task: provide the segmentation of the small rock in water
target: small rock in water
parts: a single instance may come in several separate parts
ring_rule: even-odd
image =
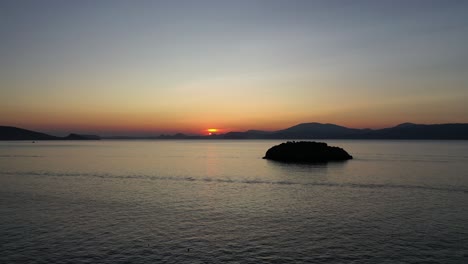
[[[347,153],[344,149],[337,147],[329,146],[325,143],[319,142],[306,141],[302,141],[298,142],[293,141],[284,143],[271,147],[266,153],[264,159],[279,161],[290,162],[317,162],[340,161],[348,160],[354,158]]]

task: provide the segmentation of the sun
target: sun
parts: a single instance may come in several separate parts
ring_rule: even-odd
[[[218,129],[214,128],[210,128],[205,131],[207,131],[209,135],[213,135],[215,133],[219,131]]]

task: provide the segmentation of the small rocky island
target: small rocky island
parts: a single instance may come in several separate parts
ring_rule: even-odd
[[[284,143],[271,147],[266,153],[264,159],[287,162],[303,162],[312,163],[316,162],[318,163],[332,161],[342,161],[354,158],[343,149],[338,147],[329,146],[325,143],[319,142],[306,141],[302,141],[298,142],[293,141]]]

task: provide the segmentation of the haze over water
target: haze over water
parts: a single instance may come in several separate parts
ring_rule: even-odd
[[[0,142],[0,263],[7,263],[188,263],[292,263],[296,262],[349,263],[465,263],[468,255],[468,141],[326,141],[347,150],[355,158],[347,162],[310,165],[286,164],[261,159],[267,149],[280,142],[267,140],[253,141],[189,141],[116,141],[104,140],[83,142],[61,141],[39,142]]]

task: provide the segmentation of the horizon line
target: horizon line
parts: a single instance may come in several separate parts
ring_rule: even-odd
[[[204,137],[224,135],[230,133],[243,133],[251,131],[256,131],[269,133],[288,129],[297,126],[306,124],[329,125],[337,126],[350,129],[369,130],[378,130],[397,127],[403,125],[445,125],[468,124],[468,123],[459,122],[441,123],[420,123],[406,122],[400,123],[390,126],[379,128],[374,128],[364,127],[360,128],[354,127],[350,127],[333,123],[309,122],[303,122],[283,128],[274,130],[251,129],[243,130],[231,130],[220,133],[214,133],[208,132],[213,128],[207,128],[203,131],[207,131],[207,134],[198,133],[186,133],[180,131],[171,133],[165,132],[148,132],[138,131],[130,132],[130,134],[115,133],[101,134],[93,132],[76,132],[76,130],[72,130],[67,132],[61,131],[44,131],[26,128],[25,127],[5,125],[0,125],[0,127],[13,127],[21,129],[33,131],[51,135],[61,137],[56,134],[67,135],[71,134],[88,135],[97,135],[105,138],[114,137],[142,138],[154,137],[169,136],[169,137],[177,135],[193,137]],[[146,133],[144,134],[137,134],[135,133]],[[136,135],[129,135],[134,134]]]

